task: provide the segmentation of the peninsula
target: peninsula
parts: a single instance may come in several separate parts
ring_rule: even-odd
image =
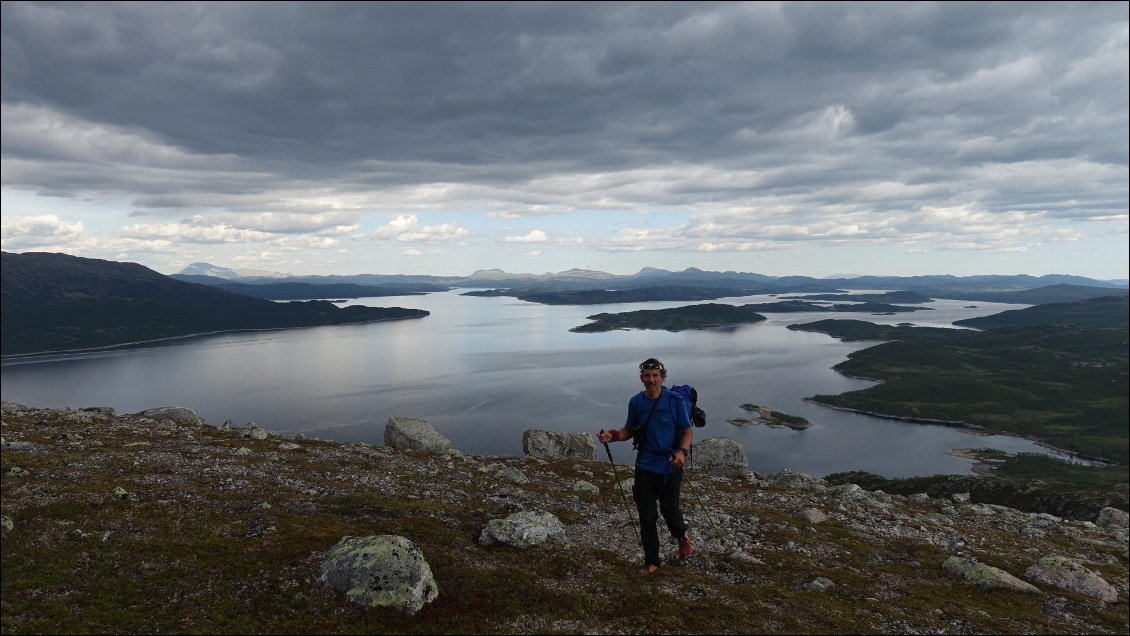
[[[7,355],[99,348],[208,333],[350,324],[425,317],[428,311],[395,307],[382,308],[355,306],[341,308],[328,301],[277,302],[236,294],[213,287],[176,280],[139,265],[49,253],[3,253],[0,286],[2,301],[0,328],[0,354]]]

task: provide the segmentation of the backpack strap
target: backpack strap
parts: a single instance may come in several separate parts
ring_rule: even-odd
[[[663,388],[660,394],[654,402],[643,425],[635,427],[632,431],[633,437],[633,447],[637,452],[636,465],[638,468],[643,450],[643,444],[645,440],[636,437],[638,431],[645,435],[648,426],[660,399],[663,395]]]

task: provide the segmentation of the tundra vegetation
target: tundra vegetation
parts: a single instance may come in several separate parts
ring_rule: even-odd
[[[2,427],[3,530],[0,623],[3,633],[735,633],[1126,633],[1127,624],[1127,564],[1125,514],[1108,508],[1094,521],[1027,512],[959,497],[900,496],[787,472],[736,479],[693,474],[697,497],[684,503],[697,547],[694,556],[643,579],[636,570],[643,557],[614,482],[629,473],[598,461],[432,454],[364,444],[277,437],[257,427],[234,429],[114,413],[111,409],[36,409],[5,403]],[[393,535],[408,538],[428,560],[439,595],[416,614],[357,605],[318,579],[327,552],[347,536]],[[478,540],[485,526],[517,509],[546,511],[565,524],[564,540],[529,547],[483,546]],[[991,586],[1020,577],[1055,555],[1069,555],[1076,566],[1101,582],[1104,601],[1085,588],[1065,589],[1031,577],[1006,589]],[[618,602],[625,589],[632,589],[633,602]]]

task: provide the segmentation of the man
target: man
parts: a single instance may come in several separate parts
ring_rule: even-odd
[[[656,502],[672,537],[678,538],[680,556],[686,558],[694,551],[679,504],[684,465],[692,440],[692,433],[688,403],[666,389],[662,384],[668,373],[662,363],[653,357],[639,364],[640,378],[645,390],[630,398],[625,426],[616,430],[601,430],[597,438],[603,443],[634,439],[638,451],[632,492],[638,510],[645,561],[641,574],[655,573],[661,563],[657,525]]]

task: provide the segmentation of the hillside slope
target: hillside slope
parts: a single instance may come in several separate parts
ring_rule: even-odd
[[[679,566],[669,562],[654,576],[640,578],[641,550],[614,482],[628,476],[628,467],[597,461],[439,455],[309,439],[251,438],[248,431],[120,414],[106,408],[75,411],[27,408],[4,403],[1,629],[6,633],[127,633],[610,634],[929,633],[933,634],[1126,633],[1127,618],[1127,530],[1116,523],[1075,521],[973,501],[882,494],[786,471],[739,480],[694,474],[682,500],[697,552]],[[384,534],[406,537],[422,551],[434,575],[440,595],[414,616],[356,606],[318,580],[325,552],[343,537]],[[1037,581],[1038,592],[980,588],[942,567],[951,557],[973,559],[1021,578],[1038,559],[1064,554],[1114,587],[1117,598],[1112,603]],[[520,509],[544,509],[566,525],[565,541],[529,548],[481,547],[476,540],[488,522]],[[825,521],[800,512],[822,510]],[[579,480],[600,490],[578,488]]]
[[[7,355],[108,346],[218,331],[285,328],[353,323],[427,316],[427,312],[400,308],[338,307],[329,302],[277,303],[235,294],[208,286],[175,280],[139,265],[49,253],[3,253],[0,280],[0,354]]]

